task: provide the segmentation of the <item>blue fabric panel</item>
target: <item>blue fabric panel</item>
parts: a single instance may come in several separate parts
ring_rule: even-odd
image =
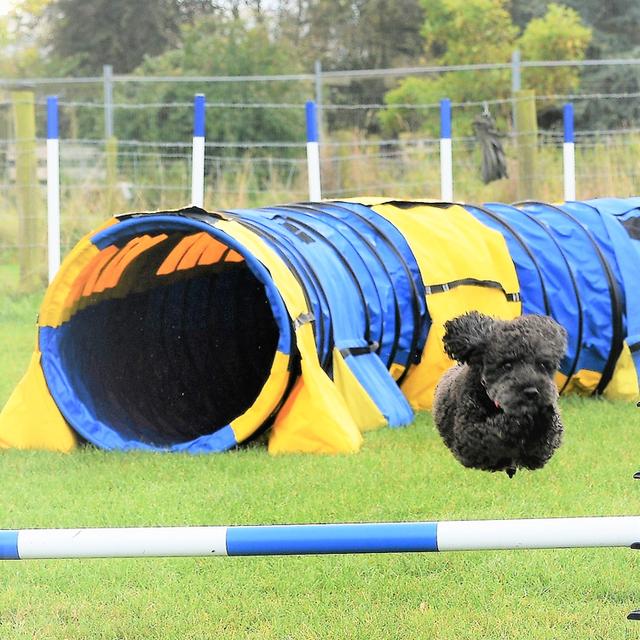
[[[371,223],[379,230],[380,234],[389,240],[391,244],[399,253],[405,266],[409,270],[410,282],[417,292],[418,315],[419,319],[418,326],[417,352],[422,355],[431,323],[427,308],[424,293],[425,288],[417,261],[405,237],[392,223],[369,207],[356,203],[339,201],[337,204],[359,216]],[[399,295],[398,298],[401,305],[400,312],[401,318],[410,317],[413,313],[411,295]]]
[[[517,233],[506,221],[495,214],[491,215],[479,208],[465,203],[464,208],[470,212],[473,216],[485,225],[501,233],[506,241],[510,256],[514,264],[517,273],[522,303],[522,314],[538,314],[547,315],[551,310],[546,308],[548,303],[545,299],[544,283],[541,272],[536,260],[523,246],[523,241]]]
[[[419,522],[421,523],[384,523],[256,526],[237,526],[227,528],[227,552],[229,556],[271,555],[368,553],[437,551],[437,523]]]
[[[0,560],[20,559],[18,552],[18,531],[2,530],[4,531],[0,531]]]
[[[378,353],[387,366],[396,361],[400,339],[401,325],[393,280],[384,261],[375,246],[375,228],[359,218],[336,205],[322,202],[309,205],[287,206],[287,210],[294,210],[306,215],[311,224],[321,215],[324,224],[332,224],[347,238],[359,255],[375,285],[375,297],[377,304],[371,305],[371,301],[366,301],[372,307],[369,312],[371,316],[380,315],[380,337],[375,339],[380,343]]]
[[[347,208],[344,203],[324,202],[316,205],[326,215],[342,221],[356,231],[367,243],[371,255],[375,255],[382,265],[385,275],[376,276],[376,283],[384,308],[384,327],[385,338],[393,334],[395,345],[390,354],[391,361],[407,368],[411,363],[412,349],[421,353],[424,347],[422,325],[428,326],[429,321],[424,300],[424,288],[418,289],[422,281],[414,282],[412,272],[405,262],[401,253],[370,219],[372,211],[365,207],[360,207],[368,215]],[[415,314],[410,310],[413,299],[416,309]],[[381,348],[380,356],[385,359]]]
[[[577,368],[599,372],[603,371],[609,358],[612,341],[612,325],[614,320],[611,307],[611,296],[605,272],[588,234],[579,223],[569,218],[551,206],[544,204],[527,203],[522,205],[522,209],[544,223],[557,240],[572,267],[578,286],[583,312],[583,341]]]
[[[602,198],[587,200],[584,201],[584,203],[594,207],[601,212],[606,212],[611,215],[618,216],[624,216],[631,213],[635,210],[639,210],[636,214],[640,214],[640,197],[633,197],[631,198]]]
[[[542,274],[550,306],[551,316],[568,331],[568,349],[560,367],[561,372],[567,377],[575,372],[581,350],[582,318],[581,304],[576,292],[576,287],[572,270],[558,243],[553,237],[547,226],[535,220],[531,215],[512,206],[499,203],[486,203],[484,207],[498,215],[512,226],[527,243],[534,255]]]
[[[620,287],[624,294],[624,320],[625,338],[629,346],[640,342],[640,286],[638,286],[638,270],[640,266],[640,255],[634,245],[640,245],[637,241],[631,239],[626,231],[620,224],[615,214],[623,209],[626,214],[635,211],[640,215],[640,210],[636,209],[628,210],[628,203],[624,200],[608,199],[589,200],[580,206],[577,202],[574,208],[579,210],[592,232],[597,225],[595,215],[588,215],[592,212],[596,214],[604,230],[594,234],[601,247],[606,253],[610,265],[614,271]],[[632,352],[640,384],[640,351]],[[605,235],[609,242],[602,242]]]
[[[270,207],[262,211],[275,218],[283,214],[289,220],[294,220],[302,224],[308,233],[311,228],[316,234],[316,239],[323,238],[332,244],[342,256],[352,271],[361,295],[361,300],[367,316],[368,330],[364,337],[371,342],[377,342],[385,351],[379,354],[382,359],[386,361],[388,353],[392,345],[392,336],[383,336],[383,314],[382,304],[376,280],[379,264],[374,262],[367,264],[364,258],[369,252],[368,247],[358,241],[357,237],[348,226],[338,220],[328,218],[329,225],[326,218],[310,214],[288,207]],[[372,274],[370,267],[376,270]],[[280,224],[285,221],[281,217]]]

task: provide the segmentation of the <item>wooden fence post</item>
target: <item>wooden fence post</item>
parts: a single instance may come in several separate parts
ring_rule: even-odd
[[[535,198],[536,178],[537,132],[537,122],[535,100],[535,92],[531,90],[520,90],[515,93],[515,125],[517,145],[518,165],[518,179],[517,192],[519,200]]]
[[[105,143],[106,167],[107,197],[107,214],[114,214],[117,202],[117,172],[118,150],[118,139],[114,136],[110,136]]]
[[[20,286],[24,289],[29,289],[39,284],[43,274],[43,257],[47,254],[38,243],[39,237],[38,229],[40,220],[40,199],[37,172],[36,139],[34,93],[30,91],[15,91],[10,94],[13,107],[14,127],[16,143],[15,168],[19,222],[18,227],[18,242],[20,278]]]

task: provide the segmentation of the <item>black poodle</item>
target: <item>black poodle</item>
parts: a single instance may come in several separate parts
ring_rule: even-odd
[[[444,348],[449,356],[461,363],[445,372],[436,389],[433,411],[435,423],[446,445],[464,466],[491,471],[506,471],[511,478],[518,468],[537,469],[543,467],[561,443],[563,427],[556,405],[558,391],[553,378],[566,351],[566,331],[550,317],[536,315],[525,315],[510,321],[498,320],[474,311],[445,322]]]

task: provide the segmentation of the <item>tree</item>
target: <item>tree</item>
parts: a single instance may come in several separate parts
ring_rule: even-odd
[[[249,26],[238,20],[218,18],[204,18],[182,29],[182,45],[155,57],[147,58],[135,71],[135,75],[156,76],[225,76],[290,73],[299,70],[295,49],[287,42],[274,39],[266,25]],[[207,139],[223,142],[304,141],[304,111],[302,104],[311,96],[311,87],[289,82],[221,83],[206,87],[208,103],[246,103],[244,108],[211,107],[207,109]],[[115,125],[119,137],[155,141],[188,141],[192,134],[192,113],[190,109],[171,107],[170,103],[192,103],[194,93],[203,91],[203,86],[169,82],[161,84],[154,83],[128,86],[127,94],[122,99],[135,103],[164,103],[168,105],[139,111],[121,111]],[[301,105],[300,109],[250,108],[251,103],[295,103]]]
[[[102,72],[103,65],[110,64],[117,73],[128,73],[140,64],[146,56],[158,55],[171,46],[178,46],[181,24],[192,22],[199,17],[219,11],[218,6],[209,0],[90,0],[53,0],[49,12],[49,21],[53,26],[49,45],[55,58],[72,60],[71,70],[77,73],[97,74]]]
[[[507,62],[510,58],[517,31],[507,10],[507,0],[423,0],[427,16],[422,31],[425,41],[426,60],[429,64],[442,65],[452,65],[490,62]],[[418,78],[407,78],[396,88],[386,94],[385,101],[389,106],[380,116],[383,128],[387,133],[394,134],[404,130],[411,130],[416,126],[434,136],[438,135],[439,118],[437,104],[441,98],[448,97],[455,101],[472,101],[487,100],[506,95],[509,87],[509,72],[500,70],[444,73],[438,77]],[[458,121],[458,129],[470,133],[471,122],[476,113],[466,113]],[[432,109],[407,109],[402,104],[417,105],[433,105]]]
[[[307,69],[311,69],[315,60],[320,60],[324,70],[337,70],[383,68],[413,64],[423,51],[423,41],[420,31],[424,18],[424,8],[419,0],[355,0],[351,2],[340,0],[291,0],[281,0],[276,11],[277,30],[295,45],[300,60],[305,61]],[[369,78],[337,83],[327,87],[329,101],[335,105],[345,105],[379,103],[389,86],[382,78]],[[360,127],[370,131],[378,126],[373,113],[365,110],[350,111],[332,110],[324,113],[330,129]]]
[[[577,11],[551,2],[544,17],[531,19],[516,44],[521,51],[523,60],[579,60],[583,59],[591,38],[591,29],[585,27]],[[558,92],[569,93],[578,88],[579,77],[574,68],[569,67],[551,68],[525,69],[523,73],[523,83],[528,88],[534,88],[539,95],[548,95]]]
[[[15,3],[7,15],[0,17],[0,76],[10,78],[20,78],[33,77],[43,74],[46,67],[46,61],[40,44],[47,27],[44,17],[49,0],[23,0]]]
[[[423,31],[427,54],[433,63],[441,65],[469,64],[491,62],[508,62],[514,49],[521,48],[524,59],[581,59],[584,55],[592,33],[581,23],[579,15],[573,10],[554,3],[549,4],[544,17],[531,20],[520,37],[509,13],[507,0],[423,0],[430,7]],[[405,130],[413,130],[417,123],[420,129],[436,136],[438,132],[438,109],[409,111],[403,104],[437,104],[441,98],[447,97],[456,102],[475,102],[510,97],[510,72],[501,70],[470,72],[447,72],[436,78],[418,79],[407,79],[384,97],[389,107],[381,115],[382,124],[386,131],[392,134]],[[524,75],[524,86],[533,88],[540,93],[566,93],[577,88],[579,76],[576,68],[567,67],[558,69],[528,70]],[[471,121],[477,112],[464,111],[456,117],[457,131],[461,134],[471,134]],[[502,110],[502,118],[507,117],[511,108],[507,105]]]

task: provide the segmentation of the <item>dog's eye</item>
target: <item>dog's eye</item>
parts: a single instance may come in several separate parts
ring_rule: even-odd
[[[505,370],[511,370],[513,367],[513,363],[511,362],[505,362],[504,364],[503,362],[502,368]]]
[[[537,364],[540,369],[545,372],[549,372],[553,368],[551,364],[547,362],[541,361],[540,360]]]

